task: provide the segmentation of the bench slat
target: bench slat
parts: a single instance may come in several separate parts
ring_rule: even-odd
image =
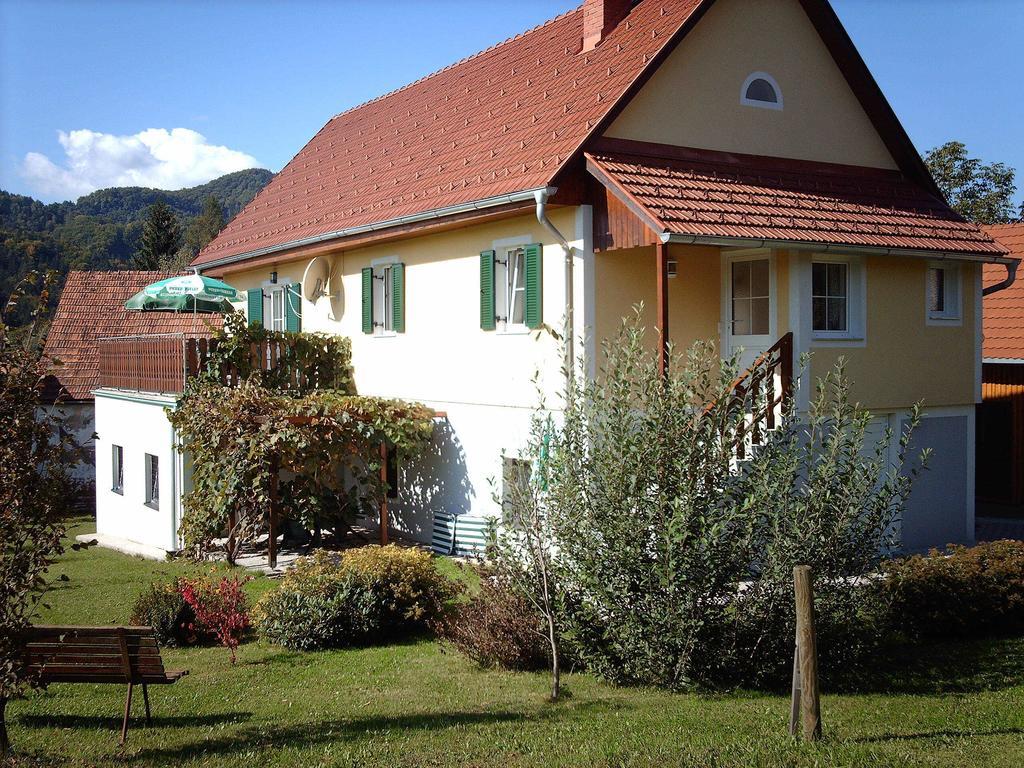
[[[70,644],[87,646],[100,648],[105,647],[120,648],[120,641],[116,636],[108,637],[81,637],[68,634],[62,641],[56,637],[41,639],[29,639],[26,644],[30,647],[37,646],[61,646]],[[138,638],[127,634],[125,639],[130,648],[135,647],[159,647],[155,638]]]

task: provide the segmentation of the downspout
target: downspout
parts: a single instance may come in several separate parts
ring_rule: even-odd
[[[1019,260],[1006,262],[1007,276],[1003,281],[983,289],[982,295],[986,296],[1008,288],[1015,282],[1017,270],[1020,264]]]
[[[557,187],[548,187],[535,191],[537,220],[552,234],[564,252],[565,258],[565,305],[566,309],[565,344],[565,367],[567,379],[571,380],[574,375],[575,358],[574,351],[574,274],[573,249],[563,235],[548,218],[546,209],[548,198],[557,192]]]

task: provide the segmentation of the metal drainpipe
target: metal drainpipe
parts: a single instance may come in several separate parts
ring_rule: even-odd
[[[1019,261],[1010,262],[1005,265],[1007,269],[1007,278],[1000,282],[983,289],[982,293],[983,297],[1008,288],[1015,282],[1017,272],[1019,265]]]
[[[566,311],[565,366],[567,378],[571,380],[574,375],[575,358],[574,353],[574,276],[573,249],[561,233],[548,218],[546,210],[548,198],[557,192],[557,188],[549,187],[535,192],[537,220],[553,235],[565,254],[565,278],[566,292],[565,299]]]

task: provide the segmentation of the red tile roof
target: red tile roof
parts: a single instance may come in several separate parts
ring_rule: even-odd
[[[196,258],[195,266],[332,232],[546,186],[623,93],[701,5],[700,0],[642,0],[596,49],[580,54],[583,23],[581,7],[398,90],[333,117],[283,169]]]
[[[984,297],[983,304],[983,357],[990,359],[1019,359],[1024,361],[1024,269],[1010,287]],[[1024,258],[1024,223],[986,226],[984,230],[1009,250],[1011,255],[1018,258]],[[985,287],[1001,282],[1006,276],[1006,269],[998,265],[985,265],[983,280]]]
[[[208,336],[223,324],[222,315],[129,311],[122,308],[125,301],[148,284],[180,273],[157,271],[131,271],[103,272],[71,271],[67,278],[46,341],[44,354],[47,359],[59,361],[60,365],[52,364],[44,386],[43,399],[51,402],[57,396],[77,401],[94,399],[91,393],[99,384],[99,373],[97,340],[104,337],[152,334],[181,333],[191,336]]]
[[[710,238],[731,238],[951,252],[1002,257],[1006,251],[978,228],[952,211],[947,205],[896,171],[725,153],[618,141],[617,145],[643,146],[644,155],[602,151],[587,155],[588,170],[646,219],[655,232]]]

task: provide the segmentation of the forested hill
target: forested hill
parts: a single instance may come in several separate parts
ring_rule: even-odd
[[[46,204],[32,198],[0,190],[0,301],[4,301],[16,283],[30,270],[57,270],[62,277],[71,269],[112,270],[132,268],[132,261],[139,248],[143,225],[149,206],[161,199],[174,210],[183,233],[198,218],[208,197],[213,196],[222,207],[227,222],[266,185],[274,174],[264,169],[250,169],[229,174],[199,186],[173,191],[136,187],[123,187],[100,190],[84,196],[76,201]]]

